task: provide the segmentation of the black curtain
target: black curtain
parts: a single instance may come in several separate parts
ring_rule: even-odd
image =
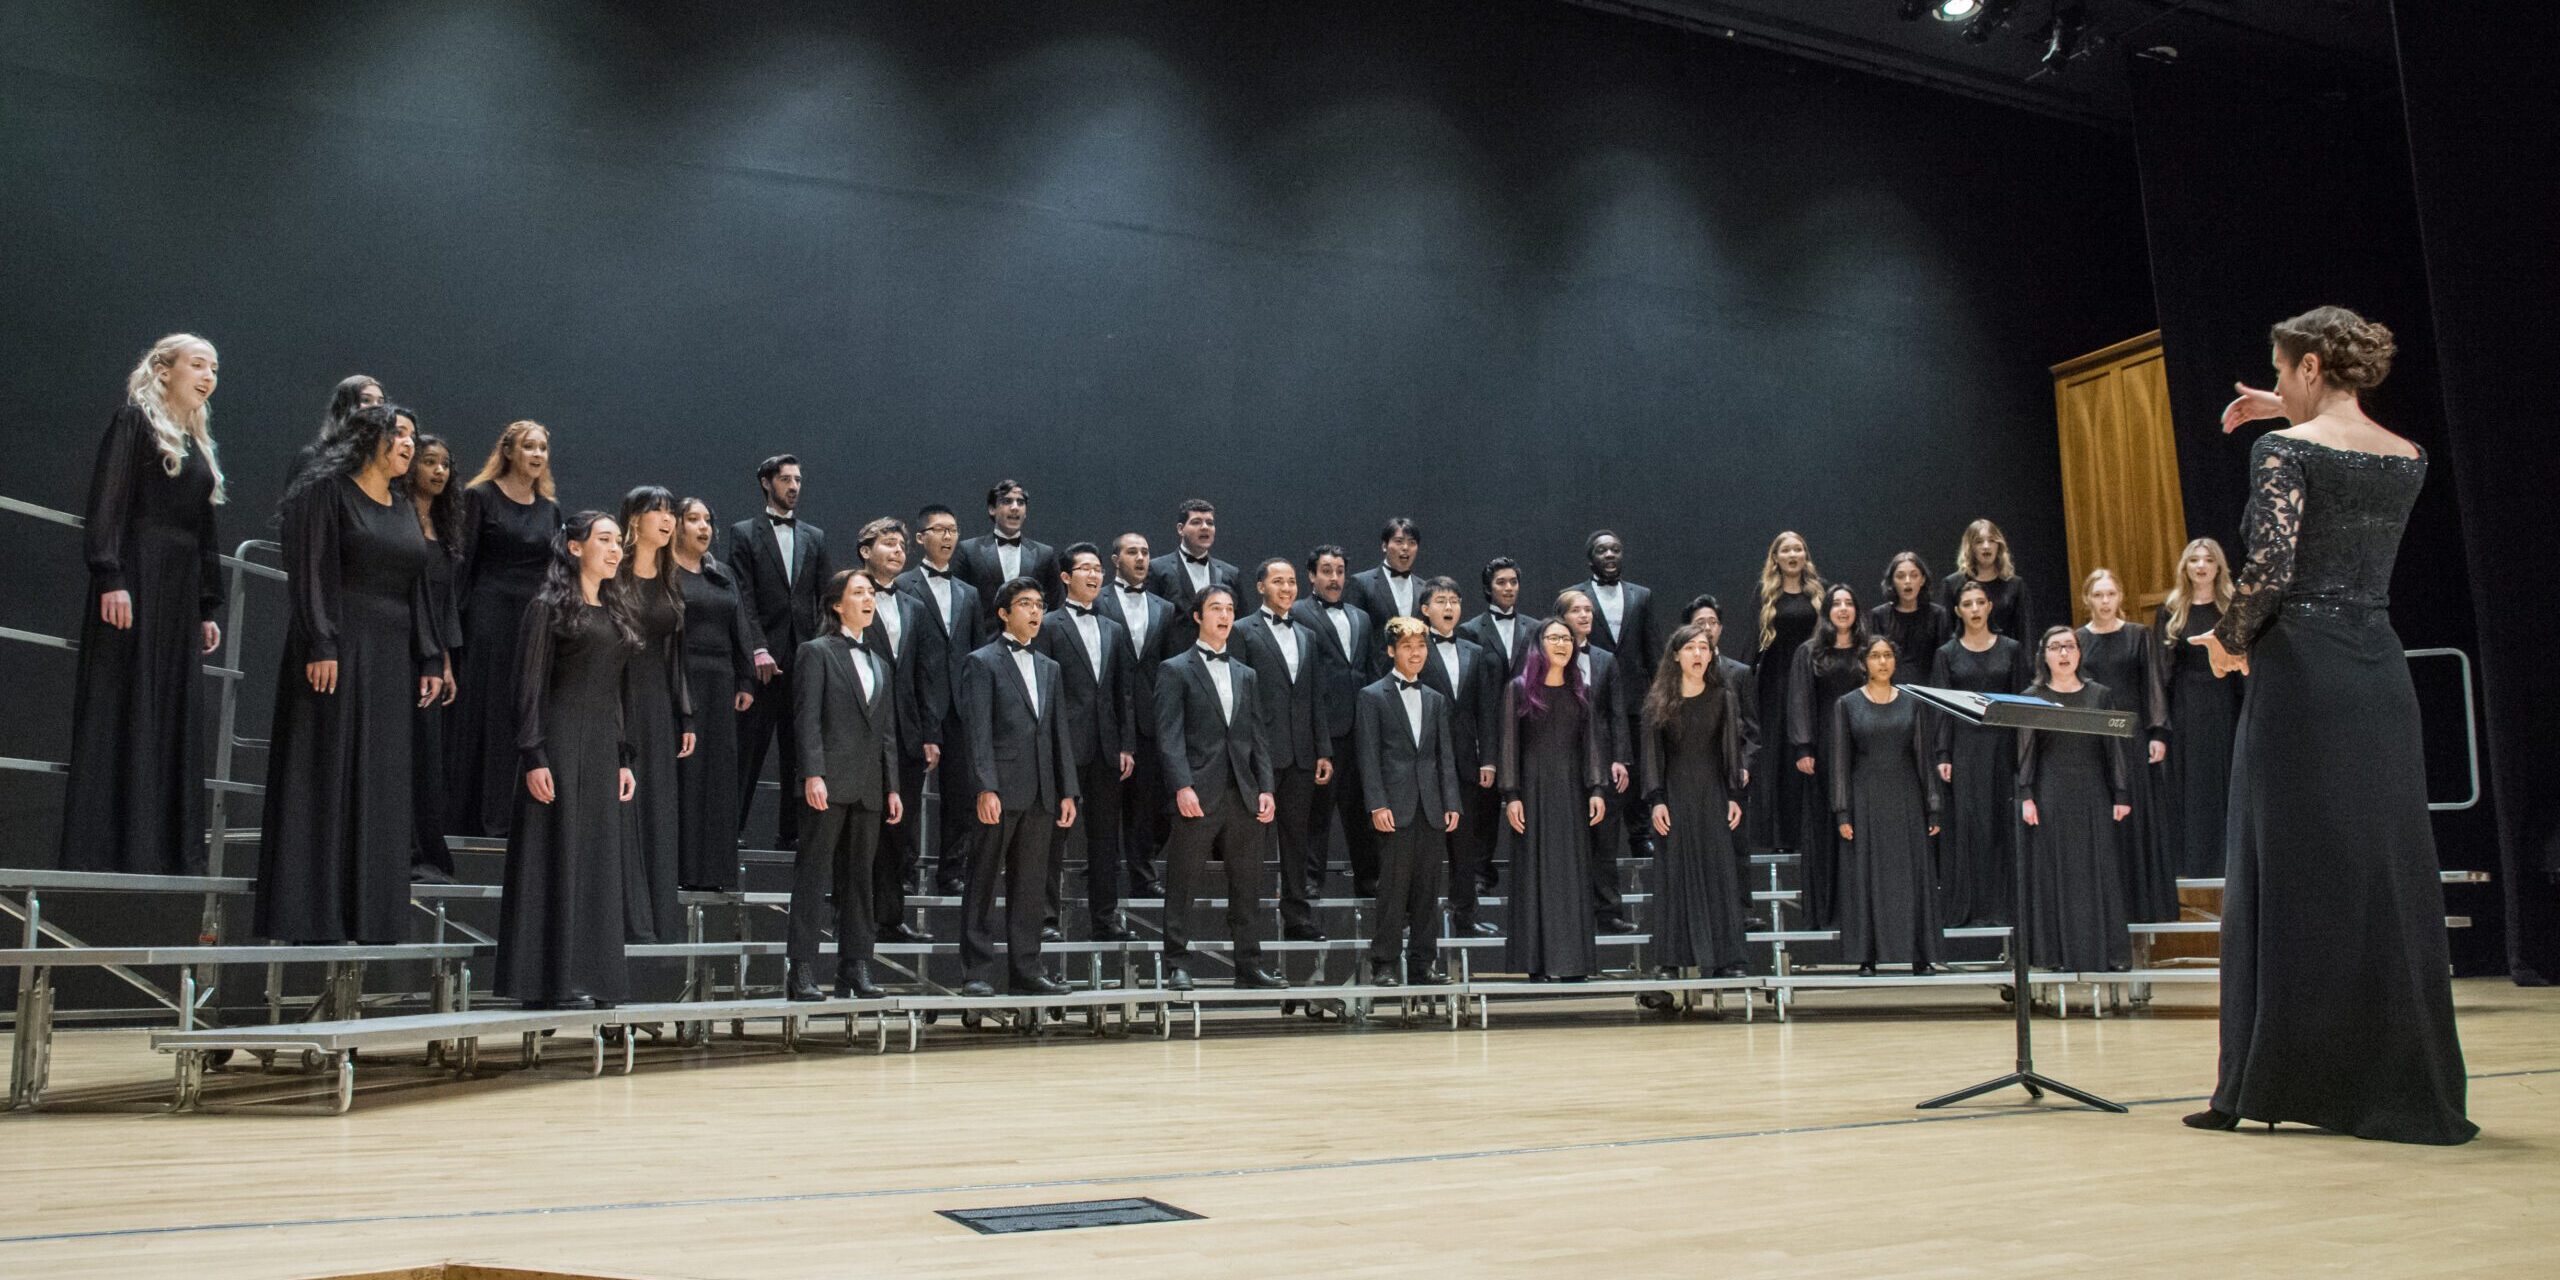
[[[2560,676],[2533,651],[2550,632],[2545,592],[2535,584],[2547,569],[2550,481],[2560,470],[2548,409],[2549,362],[2537,343],[2560,293],[2560,256],[2553,248],[2560,212],[2560,84],[2548,65],[2549,50],[2560,46],[2560,13],[2551,6],[2460,0],[2394,4],[2409,154],[2437,344],[2451,479],[2464,511],[2464,548],[2478,619],[2477,649],[2485,692],[2488,761],[2495,791],[2507,961],[2518,982],[2540,985],[2560,970],[2560,743]]]

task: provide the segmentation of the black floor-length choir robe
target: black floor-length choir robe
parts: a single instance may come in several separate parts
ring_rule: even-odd
[[[454,875],[457,865],[446,838],[452,828],[446,817],[448,780],[445,765],[446,726],[452,714],[445,693],[413,712],[411,766],[414,841],[411,853],[413,867]],[[428,539],[429,554],[423,565],[423,587],[433,630],[443,655],[435,667],[439,671],[462,666],[459,651],[463,639],[456,596],[457,564],[451,548],[440,540]]]
[[[537,1004],[582,998],[616,1003],[626,996],[624,860],[619,775],[634,753],[624,727],[625,678],[635,652],[601,606],[576,602],[560,617],[541,605],[527,609],[514,651],[520,660],[516,812],[511,820],[500,922],[495,989],[499,995]],[[548,805],[534,799],[522,776],[537,766],[551,769],[556,796]]]
[[[1801,849],[1806,798],[1813,780],[1797,772],[1787,729],[1794,656],[1817,625],[1816,584],[1809,584],[1805,590],[1780,594],[1772,618],[1773,638],[1754,658],[1755,723],[1761,727],[1758,753],[1750,769],[1754,782],[1746,809],[1746,838],[1751,852],[1795,851]]]
[[[1639,819],[1651,830],[1651,806],[1666,805],[1672,818],[1670,835],[1660,838],[1654,906],[1649,926],[1656,962],[1667,967],[1695,967],[1705,972],[1747,964],[1736,834],[1728,825],[1728,805],[1740,793],[1746,743],[1738,694],[1730,684],[1718,684],[1698,696],[1681,699],[1669,723],[1645,723],[1639,749],[1644,804]]]
[[[2014,731],[1965,723],[1950,715],[1933,715],[1934,761],[1951,766],[1944,826],[1939,843],[1939,917],[1951,926],[1992,926],[2013,924],[2013,863],[2019,821],[2015,799],[2016,765]],[[1977,693],[2018,694],[2032,681],[2026,647],[2006,636],[1995,635],[1989,649],[1976,653],[1959,638],[1940,647],[1928,684]]]
[[[676,568],[685,603],[684,651],[687,687],[693,700],[694,753],[678,760],[679,886],[727,890],[740,886],[738,788],[739,718],[734,706],[736,693],[758,694],[751,655],[764,645],[752,614],[741,606],[733,578],[716,559],[706,557],[700,572]]]
[[[2031,595],[2023,577],[1981,580],[1992,606],[1988,624],[1991,632],[2031,645],[2037,637]],[[1957,614],[1960,597],[1968,578],[1960,571],[1942,578],[1940,603],[1953,615]],[[1962,625],[1959,617],[1954,629],[1955,634],[1961,634]]]
[[[685,671],[684,632],[686,624],[680,597],[669,594],[664,581],[633,578],[616,580],[616,588],[624,594],[642,643],[630,659],[626,679],[625,736],[631,745],[636,788],[633,800],[623,805],[627,938],[633,942],[684,942],[684,914],[679,902],[681,829],[679,763],[682,735],[690,730],[694,712]],[[661,555],[661,573],[669,571],[672,562]]]
[[[1590,798],[1600,795],[1608,777],[1597,707],[1589,707],[1567,687],[1543,688],[1544,714],[1528,715],[1516,680],[1506,683],[1500,726],[1501,738],[1497,785],[1504,799],[1523,802],[1525,833],[1514,833],[1505,816],[1496,840],[1510,866],[1506,968],[1538,977],[1582,977],[1597,972],[1595,903],[1589,888]]]
[[[128,405],[113,415],[101,443],[85,510],[85,554],[89,569],[74,682],[71,746],[59,865],[64,869],[145,874],[202,874],[206,868],[203,741],[205,734],[202,623],[215,617],[223,591],[213,507],[214,472],[202,452],[189,443],[175,475],[169,474],[143,411]],[[100,618],[100,596],[119,589],[131,594],[131,627],[115,629]]]
[[[2038,824],[2023,827],[2034,908],[2027,925],[2028,954],[2037,967],[2069,971],[2129,969],[2131,952],[2122,871],[2127,824],[2113,820],[2113,805],[2131,803],[2126,740],[2096,735],[2012,730],[2017,739],[2018,797],[2037,806]],[[2045,689],[2035,695],[2067,707],[2096,708],[2114,706],[2114,694],[2103,684],[2087,681],[2070,693]]]
[[[2399,540],[2426,473],[2426,460],[2341,450],[2271,434],[2252,448],[2254,489],[2244,524],[2248,546],[2234,607],[2216,629],[2228,649],[2251,660],[2250,683],[2234,746],[2221,967],[2221,1060],[2213,1107],[2248,1120],[2304,1122],[2365,1138],[2432,1144],[2463,1144],[2479,1132],[2465,1115],[2467,1080],[2452,1009],[2442,887],[2427,802],[2418,706],[2401,642],[2389,620],[2387,593]]]
[[[491,481],[466,488],[456,531],[460,561],[457,587],[464,638],[460,694],[446,721],[446,819],[455,834],[505,836],[513,810],[517,783],[517,647],[523,614],[545,577],[563,521],[556,502],[542,496],[522,505],[511,500]]]
[[[425,564],[432,553],[410,503],[398,495],[377,503],[348,476],[316,480],[284,504],[283,555],[289,579],[290,623],[278,674],[254,908],[255,933],[274,941],[305,943],[397,943],[404,939],[413,830],[411,750],[421,675],[442,669],[424,582]],[[306,664],[333,659],[339,664],[334,693],[317,693],[306,676]]]
[[[1798,648],[1789,677],[1788,737],[1791,743],[1783,772],[1808,784],[1801,791],[1803,807],[1798,880],[1806,926],[1815,929],[1833,928],[1836,920],[1840,853],[1835,824],[1829,821],[1831,786],[1827,724],[1830,708],[1842,696],[1866,683],[1862,650],[1810,645]],[[1801,772],[1796,761],[1808,757],[1816,762],[1812,775]]]
[[[2107,689],[2109,708],[2133,712],[2144,735],[2125,742],[2124,763],[2131,813],[2123,824],[2123,900],[2129,920],[2136,922],[2166,922],[2180,919],[2175,869],[2163,830],[2167,813],[2157,771],[2149,765],[2149,743],[2168,739],[2168,708],[2153,632],[2146,626],[2128,621],[2111,633],[2097,633],[2085,625],[2078,629],[2082,677]]]
[[[1840,842],[1840,897],[1837,915],[1842,959],[1860,964],[1935,963],[1939,953],[1940,929],[1932,886],[1929,827],[1937,822],[1940,808],[1927,727],[1917,697],[1905,693],[1879,705],[1860,688],[1835,700],[1830,709],[1828,781],[1835,824],[1851,824],[1852,838]]]
[[[2164,830],[2173,867],[2179,877],[2222,877],[2226,870],[2224,841],[2234,739],[2248,679],[2238,675],[2216,680],[2206,651],[2188,640],[2215,631],[2223,615],[2218,606],[2208,603],[2191,606],[2184,628],[2169,637],[2165,606],[2156,632],[2161,639],[2169,728],[2169,753],[2161,768],[2168,818]]]

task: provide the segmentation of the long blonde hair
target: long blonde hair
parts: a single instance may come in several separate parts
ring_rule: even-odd
[[[1810,556],[1809,542],[1793,530],[1782,530],[1769,545],[1759,577],[1759,650],[1766,651],[1774,642],[1774,617],[1778,598],[1783,592],[1783,574],[1777,563],[1778,548],[1786,539],[1793,538],[1806,547],[1805,563],[1802,572],[1802,589],[1818,598],[1824,585],[1818,570]]]
[[[549,430],[538,422],[527,419],[509,423],[493,447],[483,465],[466,486],[492,481],[507,473],[513,466],[515,448],[529,432],[541,432],[549,439]],[[539,497],[557,500],[553,468],[547,467],[535,485]]]
[[[2216,539],[2205,537],[2192,540],[2182,551],[2178,559],[2174,580],[2163,604],[2162,640],[2165,645],[2173,647],[2181,642],[2179,638],[2187,623],[2190,612],[2191,587],[2188,582],[2185,566],[2190,557],[2200,548],[2206,552],[2215,570],[2212,592],[2217,609],[2227,613],[2236,594],[2226,554]]]
[[[183,468],[186,447],[190,439],[203,454],[214,479],[211,502],[219,505],[227,501],[226,483],[209,430],[209,404],[200,404],[184,421],[173,417],[168,406],[163,379],[172,370],[180,353],[197,346],[218,357],[211,342],[190,333],[173,333],[158,340],[141,358],[127,379],[128,402],[143,414],[152,431],[154,444],[161,455],[163,473],[175,477]]]
[[[1988,518],[1979,518],[1967,525],[1961,537],[1957,554],[1958,573],[1967,578],[1974,578],[1977,565],[1971,550],[1978,538],[1986,536],[2000,547],[1996,575],[1998,580],[2011,580],[2017,576],[2008,540],[1998,526]]]

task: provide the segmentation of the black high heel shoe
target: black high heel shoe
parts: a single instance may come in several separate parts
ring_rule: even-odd
[[[2188,1114],[2181,1119],[2187,1127],[2203,1130],[2228,1131],[2236,1129],[2241,1119],[2235,1114],[2228,1113],[2209,1107],[2205,1110]]]

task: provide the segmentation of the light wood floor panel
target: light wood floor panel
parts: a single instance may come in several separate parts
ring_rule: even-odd
[[[2152,1014],[2038,1024],[2041,1069],[2134,1106],[2130,1117],[1984,1101],[1933,1119],[1910,1104],[2007,1068],[2009,1025],[1980,1000],[1828,995],[1802,1004],[1796,1021],[1654,1023],[1615,1003],[1560,1015],[1497,1006],[1493,1031],[1211,1028],[1208,1040],[1092,1042],[1071,1031],[1042,1046],[979,1044],[946,1025],[917,1056],[716,1050],[716,1060],[657,1057],[632,1078],[497,1079],[458,1086],[387,1070],[350,1116],[173,1116],[73,1108],[82,1099],[165,1096],[166,1065],[131,1032],[64,1032],[58,1040],[53,1111],[0,1118],[0,1276],[308,1277],[450,1259],[642,1277],[1419,1275],[2034,1276],[2092,1272],[2237,1276],[2549,1274],[2553,1188],[2560,1178],[2560,994],[2479,980],[2457,986],[2481,1142],[2454,1150],[2395,1147],[2304,1131],[2196,1135],[2176,1121],[2210,1085],[2215,1031],[2205,992],[2165,988]],[[1195,1222],[984,1238],[934,1215],[936,1210],[1147,1194],[1207,1217]]]

